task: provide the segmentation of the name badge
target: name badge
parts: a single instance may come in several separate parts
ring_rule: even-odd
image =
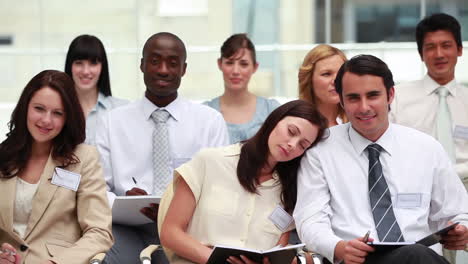
[[[294,221],[292,216],[285,211],[282,207],[278,205],[269,217],[269,218],[282,232],[286,232],[287,229],[291,224]]]
[[[455,139],[456,138],[468,140],[468,127],[464,126],[456,125],[454,131],[453,135]]]
[[[414,208],[421,207],[422,203],[422,194],[420,193],[398,193],[397,196],[396,207],[399,208]]]
[[[81,175],[80,174],[69,171],[59,168],[55,168],[55,171],[53,175],[51,183],[61,187],[66,188],[72,190],[76,192],[78,188],[81,179]]]

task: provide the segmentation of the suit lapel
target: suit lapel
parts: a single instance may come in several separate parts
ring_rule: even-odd
[[[2,194],[2,200],[6,202],[3,202],[0,206],[1,211],[0,218],[0,227],[9,233],[13,233],[13,224],[14,204],[16,192],[16,187],[17,177],[10,178],[0,178],[0,194]]]
[[[57,185],[52,184],[51,181],[54,171],[55,167],[60,165],[54,161],[50,155],[42,173],[40,179],[40,183],[38,187],[37,191],[34,197],[32,205],[32,209],[25,235],[25,240],[37,224],[40,219],[44,213],[52,199],[57,189]]]

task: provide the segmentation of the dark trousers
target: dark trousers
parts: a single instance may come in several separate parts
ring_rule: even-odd
[[[365,264],[431,264],[449,264],[449,262],[444,258],[431,249],[425,246],[417,244],[413,244],[415,245],[411,245],[400,247],[400,248],[385,252],[377,252],[369,254],[366,258]],[[323,259],[324,264],[330,263],[327,259]]]
[[[104,260],[104,264],[136,264],[140,263],[139,259],[139,255],[142,250],[151,244],[159,244],[159,237],[157,231],[156,223],[137,226],[130,226],[113,224],[112,229],[115,241],[113,247],[108,251]],[[163,251],[157,250],[152,255],[152,264],[165,264],[169,263]]]

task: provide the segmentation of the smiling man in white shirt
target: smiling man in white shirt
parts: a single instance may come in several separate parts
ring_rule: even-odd
[[[389,108],[394,96],[394,86],[392,74],[384,62],[372,55],[360,55],[343,64],[335,80],[335,85],[343,107],[350,122],[330,128],[330,137],[308,151],[301,163],[298,179],[298,196],[294,216],[300,238],[310,250],[321,254],[331,262],[360,263],[448,263],[441,255],[441,245],[434,245],[432,249],[419,245],[408,245],[385,253],[377,252],[370,246],[363,242],[365,233],[370,230],[369,241],[402,242],[416,241],[446,226],[451,222],[461,222],[458,226],[443,238],[445,247],[462,250],[468,242],[468,196],[447,155],[440,144],[430,136],[413,129],[389,123],[388,116]]]
[[[455,69],[457,62],[463,51],[460,25],[454,17],[446,14],[433,14],[420,21],[416,29],[416,37],[419,54],[427,69],[427,73],[422,79],[397,85],[395,89],[395,97],[390,115],[392,122],[415,128],[433,136],[440,141],[455,163],[456,171],[468,190],[468,87],[464,86],[455,79]],[[438,94],[441,87],[445,87],[449,91],[446,99],[450,120],[449,142],[443,142],[437,126],[439,109],[441,102]]]
[[[176,35],[166,32],[153,34],[145,43],[140,66],[146,87],[145,97],[135,102],[111,111],[103,118],[97,133],[96,144],[100,153],[107,185],[109,202],[111,207],[116,196],[149,195],[162,196],[166,186],[172,181],[173,170],[187,161],[202,148],[227,145],[229,141],[226,125],[220,113],[204,105],[194,103],[178,96],[178,89],[187,67],[185,44]],[[150,244],[159,243],[155,223],[136,226],[123,225],[114,223],[112,228],[116,243],[106,255],[105,263],[138,263],[140,251]],[[153,204],[141,209],[141,212],[156,223],[157,219],[158,205]],[[152,262],[160,264],[168,261],[160,250],[154,254]]]

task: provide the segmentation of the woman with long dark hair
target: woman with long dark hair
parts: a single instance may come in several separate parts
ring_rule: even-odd
[[[85,121],[72,80],[63,71],[47,70],[38,74],[26,85],[12,114],[7,137],[0,145],[0,192],[2,196],[0,206],[0,241],[2,242],[0,258],[0,263],[20,263],[20,257],[27,263],[52,264],[50,263],[71,263],[84,264],[95,254],[109,249],[113,241],[111,233],[111,214],[106,195],[106,189],[97,151],[94,147],[82,144],[85,138]]]
[[[109,67],[106,52],[102,43],[97,37],[90,35],[80,35],[73,40],[70,45],[66,56],[65,67],[65,72],[73,79],[75,87],[86,121],[86,143],[91,144],[95,144],[95,134],[98,120],[100,115],[116,107],[126,104],[127,101],[112,96],[109,73]]]
[[[167,255],[171,263],[206,263],[212,251],[211,246],[219,244],[237,247],[244,247],[262,250],[268,249],[278,244],[286,244],[288,240],[288,232],[292,227],[279,228],[269,217],[275,210],[283,210],[289,214],[293,212],[296,203],[297,173],[301,158],[305,151],[323,138],[327,125],[326,119],[308,102],[297,100],[281,105],[269,115],[255,136],[244,142],[220,148],[205,149],[194,156],[192,160],[176,169],[173,186],[169,186],[161,202],[159,214],[161,218],[170,203],[165,219],[157,219],[163,225],[160,229],[161,241],[164,247],[175,252]],[[242,260],[231,258],[232,264]]]

